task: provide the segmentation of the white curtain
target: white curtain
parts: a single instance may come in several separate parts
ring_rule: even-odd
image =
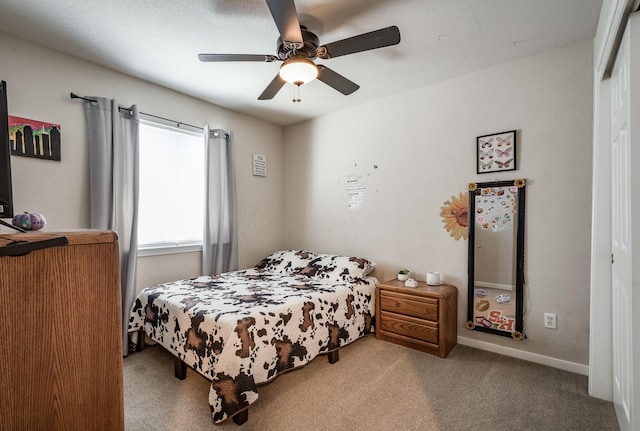
[[[202,271],[204,275],[213,275],[238,269],[238,240],[235,166],[233,146],[233,134],[219,129],[211,129],[206,125],[205,130],[206,175],[205,196],[205,214],[202,262]]]
[[[136,105],[126,108],[120,107],[116,100],[92,97],[95,101],[85,100],[84,104],[87,122],[89,156],[91,228],[115,231],[118,235],[120,250],[123,355],[127,356],[129,349],[127,332],[130,312],[135,296],[136,263],[138,242],[137,237],[139,166],[139,111]]]

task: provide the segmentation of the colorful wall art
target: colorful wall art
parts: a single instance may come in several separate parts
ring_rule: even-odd
[[[11,155],[61,161],[61,148],[60,125],[8,115],[9,130],[9,134],[11,149]]]
[[[504,187],[488,188],[482,188],[480,195],[476,199],[475,219],[477,224],[477,228],[485,230],[491,229],[493,231],[506,231],[510,230],[514,213],[516,209],[516,197],[518,189],[515,185],[508,188]]]
[[[442,221],[445,225],[444,228],[451,234],[449,235],[457,240],[462,238],[466,240],[468,237],[468,193],[459,193],[459,197],[452,196],[450,200],[444,202],[444,204],[441,208],[440,217],[442,217]]]
[[[507,171],[516,170],[516,130],[495,134],[476,137],[477,147],[477,173],[479,174],[500,171]]]

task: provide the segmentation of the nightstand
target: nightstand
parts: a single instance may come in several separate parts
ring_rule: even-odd
[[[378,285],[376,292],[376,338],[423,351],[444,358],[457,343],[457,288],[451,285],[430,286],[423,282],[418,282],[417,288],[405,287],[404,282],[396,280],[391,280]]]

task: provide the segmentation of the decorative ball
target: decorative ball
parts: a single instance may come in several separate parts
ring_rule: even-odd
[[[34,230],[39,230],[45,227],[46,221],[43,215],[41,214],[36,213],[32,213],[28,215],[30,215],[31,225],[31,229]]]
[[[15,215],[12,220],[12,224],[21,228],[25,230],[40,230],[45,226],[46,222],[45,218],[42,214],[23,212]]]

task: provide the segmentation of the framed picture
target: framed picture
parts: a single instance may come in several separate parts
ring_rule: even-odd
[[[57,161],[61,161],[61,125],[9,115],[8,119],[11,154],[15,156],[30,157]]]
[[[516,170],[516,130],[513,130],[494,134],[481,136],[477,137],[477,174],[490,173],[500,171],[507,171]]]

